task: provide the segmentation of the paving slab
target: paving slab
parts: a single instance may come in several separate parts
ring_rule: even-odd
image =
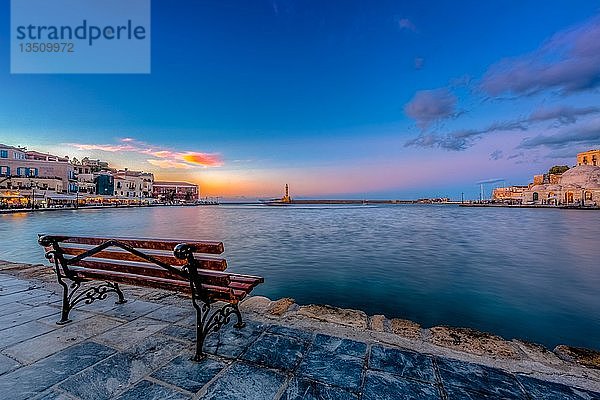
[[[194,341],[195,343],[196,337],[196,330],[189,327],[186,327],[172,324],[174,325],[169,325],[160,332],[162,333],[171,336],[179,340],[190,341]]]
[[[296,378],[292,378],[281,398],[281,400],[357,400],[358,396],[352,393],[336,387],[327,385],[312,381]]]
[[[113,328],[96,337],[95,341],[120,350],[125,350],[155,333],[161,330],[167,326],[166,322],[161,322],[156,320],[145,318],[140,318],[124,324],[120,324]]]
[[[358,392],[360,388],[362,377],[362,372],[365,361],[367,347],[366,343],[320,334],[316,335],[312,345],[298,367],[297,372],[299,376],[323,383],[333,385],[354,392]]]
[[[298,376],[305,378],[332,385],[357,393],[360,388],[364,360],[352,356],[341,354],[327,354],[320,352],[309,351],[300,364],[297,370]]]
[[[103,360],[87,371],[71,376],[59,385],[60,389],[66,392],[84,400],[92,400],[111,399],[124,392],[146,376],[168,362],[184,349],[184,345],[167,337],[158,336],[149,338],[126,352],[118,352],[113,356]]]
[[[193,393],[197,392],[203,387],[228,365],[225,362],[213,359],[208,357],[199,362],[192,361],[189,353],[178,357],[162,368],[152,374],[152,377],[186,390]]]
[[[147,400],[183,400],[190,399],[191,397],[175,390],[158,384],[156,383],[145,380],[140,382],[117,398],[120,400],[138,400],[142,399]]]
[[[301,340],[307,342],[312,342],[314,334],[312,332],[294,328],[287,327],[280,325],[272,325],[267,329],[270,333],[282,335],[290,337]]]
[[[51,327],[46,324],[41,323],[37,321],[31,321],[24,324],[14,326],[10,328],[1,330],[0,333],[0,349],[18,343],[54,330],[56,327]]]
[[[33,297],[29,297],[19,301],[19,303],[31,306],[46,305],[52,305],[60,308],[62,301],[62,296],[55,292],[50,292],[48,293]]]
[[[33,307],[20,303],[13,303],[9,306],[6,306],[0,307],[0,317],[11,314],[27,310],[28,309],[29,309]]]
[[[78,323],[86,319],[93,317],[97,317],[97,314],[76,309],[70,311],[69,316],[72,322],[70,323]],[[61,310],[59,307],[55,307],[55,313],[39,319],[37,321],[54,327],[59,326],[57,323],[61,318]],[[62,325],[63,326],[67,326],[70,324]]]
[[[526,398],[515,377],[515,376],[497,368],[493,368],[446,358],[438,357],[436,361],[443,387],[454,386],[462,387],[480,393],[515,399],[521,399],[526,400]]]
[[[521,383],[530,397],[530,398],[538,400],[600,400],[600,393],[594,393],[551,382],[544,381],[523,375],[518,375],[517,378]]]
[[[420,353],[385,347],[378,345],[372,345],[369,363],[369,368],[398,375],[403,377],[431,383],[435,383],[435,376],[433,366],[432,357],[424,355]]]
[[[11,280],[14,280],[19,278],[16,278],[12,275],[2,273],[1,275],[0,273],[0,282]],[[1,263],[0,265],[2,265]]]
[[[25,301],[32,298],[39,296],[45,295],[47,296],[52,294],[52,292],[46,290],[40,289],[33,289],[29,290],[26,290],[15,293],[4,295],[0,295],[0,306],[4,306],[10,304],[21,301]]]
[[[403,378],[398,376],[386,373],[374,371],[367,371],[365,378],[365,384],[363,392],[363,399],[367,400],[396,400],[400,399],[407,400],[442,400],[439,388],[433,385]]]
[[[234,327],[232,322],[222,328],[217,332],[210,333],[205,340],[204,350],[207,353],[228,358],[237,358],[259,337],[262,332],[266,330],[268,325],[254,321],[246,321],[246,327],[239,329]]]
[[[37,285],[31,282],[18,279],[11,280],[0,281],[0,296],[3,296],[20,292],[37,288]]]
[[[63,326],[55,325],[56,329],[44,334],[11,346],[5,349],[3,352],[25,364],[30,364],[83,341],[122,323],[111,318],[96,316],[98,317],[72,322]]]
[[[111,316],[129,321],[131,321],[147,314],[163,306],[161,304],[147,302],[140,300],[135,300],[129,299],[125,304],[114,304],[119,299],[115,294],[114,298],[109,297],[103,301],[92,303],[81,308],[88,311],[101,313],[104,315]]]
[[[365,358],[367,347],[366,343],[322,334],[316,334],[313,345],[313,351],[318,350],[325,353],[341,354]]]
[[[303,355],[308,347],[308,343],[302,341],[298,339],[286,336],[265,333],[252,343],[248,349],[241,358],[250,362],[259,364],[269,368],[291,371],[295,369]]]
[[[191,306],[187,308],[175,306],[167,305],[159,308],[145,315],[146,318],[150,318],[155,319],[162,321],[174,323],[188,317],[193,316],[195,319],[195,312],[193,311]]]
[[[445,386],[444,389],[446,396],[447,400],[513,400],[513,398],[494,394],[487,393],[483,393],[471,390],[467,388],[454,386]],[[533,398],[533,400],[538,400],[537,398]]]
[[[38,396],[35,397],[31,400],[78,400],[78,399],[65,393],[59,391],[57,390],[51,389],[47,391]]]
[[[274,399],[282,387],[285,382],[286,378],[283,374],[266,369],[239,362],[236,362],[229,368],[211,384],[200,398],[208,400],[265,400]]]
[[[78,372],[113,354],[115,350],[93,342],[86,342],[67,349],[42,360],[32,365],[23,367],[0,376],[0,392],[7,396],[6,400],[14,400],[29,399]]]
[[[7,372],[15,369],[19,367],[21,365],[17,361],[2,354],[0,354],[0,375],[1,375]]]
[[[19,325],[51,315],[55,314],[57,309],[49,306],[38,306],[29,308],[13,313],[5,315],[0,317],[0,327],[6,329],[15,326]]]

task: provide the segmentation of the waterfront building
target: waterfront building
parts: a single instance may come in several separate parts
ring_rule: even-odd
[[[518,204],[522,203],[523,197],[523,192],[528,189],[528,186],[513,185],[513,186],[494,188],[492,195],[492,200],[510,204]]]
[[[114,178],[111,173],[105,172],[100,172],[95,175],[94,182],[95,186],[97,195],[112,196],[115,190],[114,185]]]
[[[600,166],[600,148],[595,150],[591,150],[577,154],[577,166],[583,165]]]
[[[544,174],[534,175],[533,180],[533,185],[552,184],[558,184],[560,180],[562,174],[552,174],[548,173],[550,174]]]
[[[94,174],[90,173],[77,173],[78,187],[78,192],[81,194],[96,194],[96,186],[94,182]]]
[[[56,156],[35,151],[29,151],[23,147],[16,147],[0,144],[0,197],[2,197],[2,206],[45,206],[54,197],[58,195],[68,195],[77,191],[77,180],[75,171],[68,158]]]
[[[556,184],[546,183],[531,185],[523,194],[523,202],[530,204],[571,205],[600,206],[600,166],[586,165],[579,165],[564,172]]]
[[[155,181],[153,187],[153,197],[161,201],[171,202],[178,201],[197,201],[199,194],[199,190],[198,185],[186,182],[166,181]]]
[[[108,162],[97,160],[90,160],[87,156],[80,161],[75,158],[72,159],[72,163],[74,166],[78,174],[92,174],[97,173],[103,171],[110,171],[115,172],[115,170],[109,168]]]
[[[153,191],[154,178],[153,174],[140,171],[131,171],[127,169],[117,171],[114,175],[114,195],[120,197],[133,198],[137,198],[139,199],[152,197]]]

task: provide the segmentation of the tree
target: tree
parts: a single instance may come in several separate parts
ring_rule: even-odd
[[[549,169],[549,174],[561,174],[568,170],[570,168],[566,165],[555,165]]]

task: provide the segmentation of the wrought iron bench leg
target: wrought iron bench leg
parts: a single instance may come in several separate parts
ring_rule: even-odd
[[[237,302],[233,307],[234,310],[233,311],[236,315],[237,319],[237,323],[234,326],[235,328],[240,329],[246,326],[245,322],[243,322],[241,314],[238,307],[238,306]]]
[[[118,284],[119,283],[114,283],[115,291],[117,294],[119,298],[117,302],[114,304],[123,304],[127,302],[127,301],[124,297],[123,293],[120,288]]]
[[[228,303],[211,314],[211,306],[210,302],[201,301],[199,305],[194,295],[192,299],[194,308],[196,309],[196,328],[197,332],[196,345],[196,351],[192,361],[200,361],[206,357],[203,351],[203,347],[206,337],[212,332],[217,332],[230,321],[231,314],[235,314],[237,318],[237,323],[233,326],[238,329],[246,326],[242,321],[241,313],[238,308],[237,304],[232,304]]]
[[[63,295],[61,313],[61,319],[55,323],[59,325],[63,325],[72,321],[69,318],[69,313],[78,303],[83,302],[86,304],[90,304],[96,300],[104,300],[110,292],[116,292],[119,298],[116,304],[122,304],[127,302],[117,283],[105,282],[99,284],[99,285],[86,288],[82,292],[76,293],[80,288],[82,281],[73,281],[70,286],[72,290],[69,290],[69,286],[62,278],[60,274],[57,275],[59,284],[63,287]]]
[[[69,313],[71,308],[69,304],[69,296],[68,285],[61,278],[58,274],[58,280],[59,284],[63,287],[62,306],[61,311],[61,319],[55,323],[61,326],[68,323],[72,321],[69,318]]]

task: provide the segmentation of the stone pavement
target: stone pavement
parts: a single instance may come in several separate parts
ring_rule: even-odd
[[[316,329],[294,328],[245,313],[248,325],[240,331],[229,326],[207,338],[205,348],[209,356],[199,363],[191,362],[195,338],[193,309],[189,300],[167,301],[159,293],[150,298],[143,289],[125,288],[128,303],[115,306],[113,298],[80,307],[72,312],[72,323],[62,326],[55,325],[61,305],[57,287],[0,272],[0,399],[255,399],[325,399],[329,400],[348,399],[447,399],[600,400],[600,393],[537,379],[526,374],[416,351],[368,339],[360,340],[334,336]]]

